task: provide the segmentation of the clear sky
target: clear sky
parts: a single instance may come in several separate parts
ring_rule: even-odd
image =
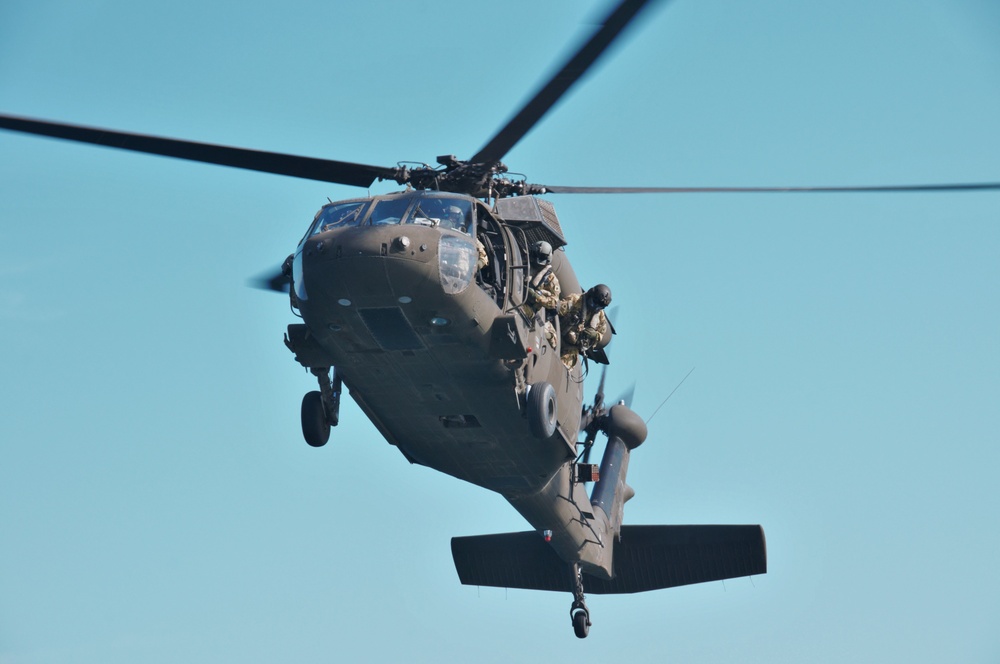
[[[0,663],[378,661],[886,662],[1000,662],[1000,496],[1000,194],[553,196],[580,280],[610,284],[620,311],[608,382],[611,395],[637,382],[634,409],[647,418],[692,367],[694,372],[650,424],[650,439],[632,458],[626,523],[761,523],[768,537],[768,575],[630,596],[590,596],[594,626],[584,642],[571,634],[570,595],[461,586],[450,558],[450,536],[524,530],[525,522],[498,496],[406,462],[347,400],[331,444],[317,451],[300,440],[298,402],[314,384],[281,343],[291,316],[286,298],[244,286],[247,279],[282,263],[322,203],[363,193],[350,188],[3,133],[0,144]],[[999,181],[1000,172],[1000,7],[990,0],[676,1],[657,6],[503,161],[535,182],[565,185],[817,185]],[[257,2],[9,0],[0,4],[0,112],[225,144],[382,165],[473,154],[585,35],[608,1]]]

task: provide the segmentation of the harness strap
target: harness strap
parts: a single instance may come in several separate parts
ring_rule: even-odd
[[[551,266],[546,266],[543,270],[538,273],[532,278],[531,283],[532,287],[537,288],[543,281],[552,271]]]

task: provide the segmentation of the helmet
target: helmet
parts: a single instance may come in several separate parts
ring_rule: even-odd
[[[610,289],[605,284],[598,284],[587,291],[586,296],[588,306],[600,309],[606,308],[610,303],[612,298]]]
[[[535,263],[539,265],[547,265],[551,264],[552,248],[551,244],[546,241],[536,241],[530,246],[530,251]]]
[[[455,205],[450,205],[444,209],[443,214],[445,225],[450,228],[464,232],[468,232],[468,219],[464,211],[459,207]]]

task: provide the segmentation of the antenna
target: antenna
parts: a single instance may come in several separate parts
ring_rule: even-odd
[[[693,366],[692,368],[677,385],[650,416],[645,422],[648,425],[651,420],[663,406],[687,379],[695,369]]]

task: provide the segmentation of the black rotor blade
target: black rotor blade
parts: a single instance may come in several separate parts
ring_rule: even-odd
[[[248,280],[247,285],[254,288],[273,291],[277,292],[288,293],[290,289],[290,279],[283,271],[281,265],[278,268]]]
[[[796,187],[589,187],[546,185],[531,185],[534,191],[541,190],[545,193],[590,194],[632,194],[655,193],[868,193],[891,192],[934,192],[957,191],[1000,190],[1000,181],[991,183],[963,183],[941,184],[900,185],[848,186]]]
[[[584,45],[536,94],[470,161],[474,163],[492,163],[500,160],[555,104],[588,70],[649,0],[623,0],[602,23],[600,27]]]
[[[127,150],[307,179],[368,188],[377,178],[393,178],[396,169],[361,164],[246,149],[95,128],[0,114],[0,128],[15,131]]]
[[[621,394],[620,394],[614,403],[616,404],[621,403],[630,408],[633,400],[635,391],[636,383],[634,382]]]
[[[597,391],[594,400],[594,407],[599,408],[603,406],[604,398],[604,388],[607,370],[607,365],[603,365],[602,368]]]
[[[605,311],[607,322],[610,328],[613,335],[617,334],[616,329],[614,323],[618,318],[620,308],[617,305]]]

